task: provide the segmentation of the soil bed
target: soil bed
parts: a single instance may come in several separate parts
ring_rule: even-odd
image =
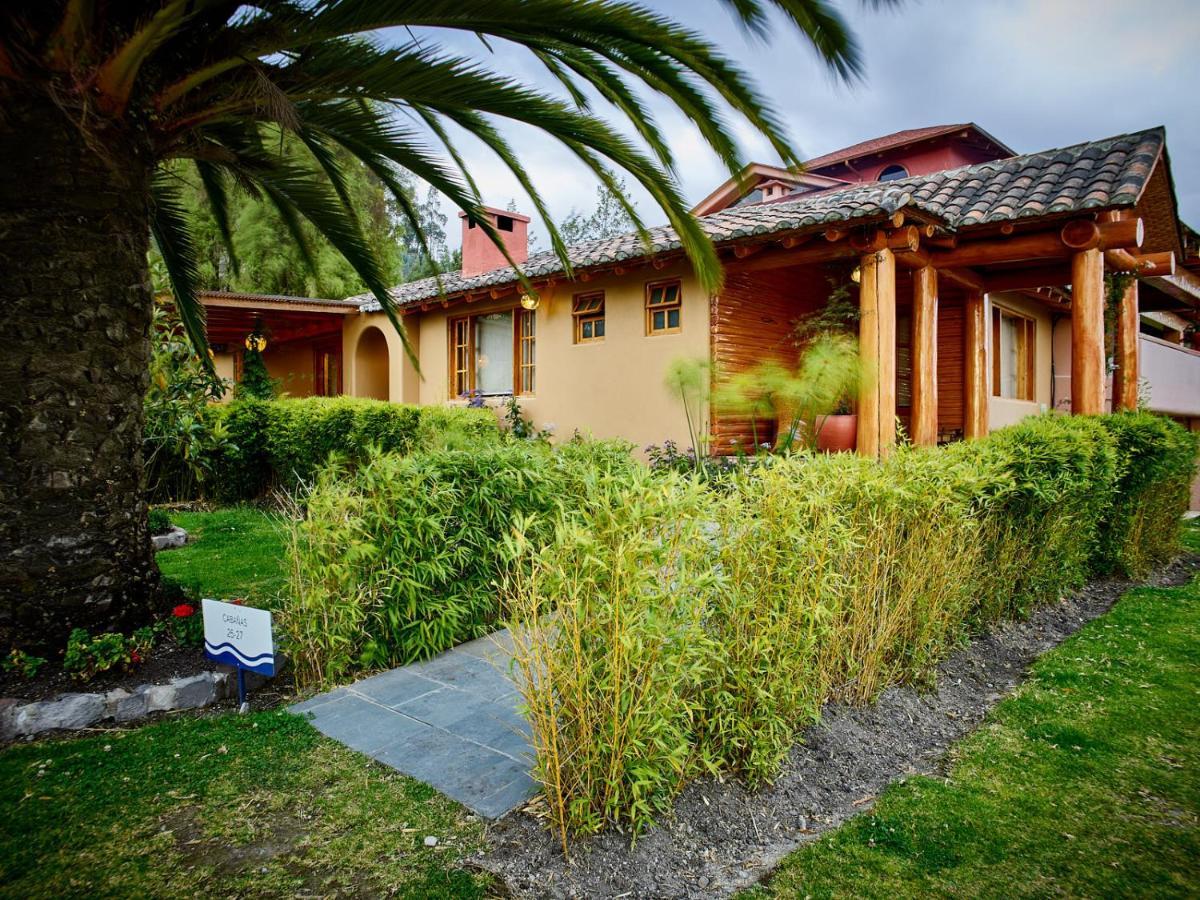
[[[26,679],[12,672],[0,672],[0,697],[30,701],[51,699],[60,694],[78,692],[101,693],[118,688],[130,690],[147,683],[163,683],[175,678],[191,676],[216,667],[214,663],[204,657],[202,647],[182,647],[170,635],[162,634],[158,638],[146,661],[129,670],[115,669],[100,673],[89,681],[78,680],[63,669],[61,658],[47,660],[34,679]]]
[[[829,703],[823,711],[821,724],[808,730],[791,753],[774,785],[752,792],[737,782],[696,781],[678,797],[673,818],[642,836],[631,849],[627,836],[610,832],[575,844],[570,862],[564,859],[557,840],[530,811],[516,813],[490,828],[490,849],[470,863],[501,878],[513,895],[521,897],[706,897],[727,895],[760,880],[789,852],[865,809],[889,782],[908,775],[937,773],[948,746],[975,728],[1002,696],[1020,683],[1033,660],[1109,609],[1124,592],[1137,585],[1168,586],[1185,584],[1200,567],[1200,556],[1188,556],[1160,569],[1146,581],[1097,580],[1059,602],[1037,609],[1027,621],[1003,624],[954,653],[939,667],[935,689],[924,691],[909,687],[887,689],[873,706],[855,707]]]

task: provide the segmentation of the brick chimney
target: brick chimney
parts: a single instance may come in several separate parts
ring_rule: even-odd
[[[459,212],[462,222],[462,254],[461,275],[466,276],[475,275],[508,265],[508,261],[481,227],[464,212]],[[528,256],[528,225],[530,218],[515,212],[485,207],[491,223],[499,234],[514,262],[518,264],[524,263]]]

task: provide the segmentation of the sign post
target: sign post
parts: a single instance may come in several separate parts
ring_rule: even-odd
[[[275,660],[271,613],[266,610],[206,598],[202,600],[205,656],[212,660],[234,666],[238,673],[239,712],[247,712],[249,707],[246,697],[245,672],[250,671],[266,676],[275,675]]]

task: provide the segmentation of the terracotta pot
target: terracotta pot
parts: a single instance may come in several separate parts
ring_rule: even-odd
[[[818,430],[817,441],[818,449],[825,452],[843,452],[855,450],[857,441],[857,414],[848,414],[846,415],[829,415],[821,418]]]

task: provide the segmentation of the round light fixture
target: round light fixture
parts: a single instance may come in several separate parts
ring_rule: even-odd
[[[858,285],[861,281],[861,269],[859,266],[855,266],[850,275],[851,281]]]
[[[265,336],[258,332],[251,332],[246,337],[244,343],[247,350],[261,353],[267,346],[267,340]]]
[[[523,308],[530,311],[534,311],[538,308],[540,301],[539,297],[537,295],[526,293],[522,293],[520,300],[520,303]]]

